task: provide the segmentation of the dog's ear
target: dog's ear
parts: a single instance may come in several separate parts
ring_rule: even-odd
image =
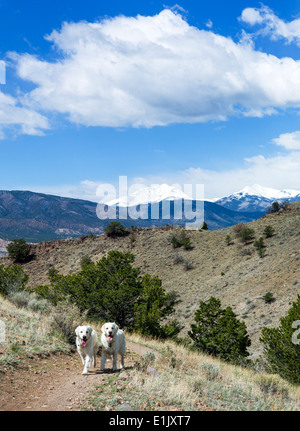
[[[102,333],[105,333],[105,324],[103,324],[101,328]]]
[[[92,327],[91,326],[87,326],[87,328],[89,332],[90,336],[92,332]]]
[[[78,326],[75,330],[75,334],[78,335],[79,329],[81,327]]]
[[[119,327],[115,322],[114,324],[114,328],[115,332],[117,332],[119,328]]]

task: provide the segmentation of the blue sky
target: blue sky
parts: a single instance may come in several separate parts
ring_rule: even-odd
[[[117,184],[119,176],[127,176],[129,182],[150,185],[155,183],[204,184],[206,198],[217,198],[237,191],[245,186],[254,184],[281,189],[300,189],[300,131],[299,118],[300,96],[300,0],[258,2],[254,1],[182,1],[177,4],[157,1],[55,1],[49,2],[0,0],[0,59],[6,64],[6,84],[0,84],[0,134],[1,166],[0,189],[25,189],[97,201],[96,190],[100,183]]]

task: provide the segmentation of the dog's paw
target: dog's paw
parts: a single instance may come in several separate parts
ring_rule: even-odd
[[[89,374],[88,373],[88,372],[89,371],[85,370],[80,374],[85,375]]]

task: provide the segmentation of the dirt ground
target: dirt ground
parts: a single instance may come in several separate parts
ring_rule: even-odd
[[[82,375],[83,366],[77,352],[71,355],[61,354],[51,355],[50,357],[31,360],[24,363],[13,370],[0,374],[0,411],[75,411],[81,410],[88,406],[88,400],[89,392],[96,386],[100,385],[106,381],[108,375],[112,373],[111,366],[111,361],[108,360],[106,364],[107,369],[104,372],[100,371],[100,364],[101,358],[98,357],[96,368],[91,367],[88,375]],[[137,354],[141,355],[150,350],[146,349],[133,343],[127,343],[127,350],[125,364],[125,370],[130,370],[135,362]]]

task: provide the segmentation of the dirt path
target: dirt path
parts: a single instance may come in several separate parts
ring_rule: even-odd
[[[82,364],[77,353],[71,355],[61,354],[53,355],[47,359],[32,360],[10,372],[0,375],[0,411],[72,411],[80,410],[88,405],[87,399],[89,392],[96,386],[101,385],[112,372],[109,368],[112,365],[107,360],[107,365],[108,369],[104,372],[99,371],[101,357],[98,357],[97,368],[91,368],[87,376],[81,375],[82,369]],[[131,370],[136,359],[136,354],[141,355],[150,351],[148,349],[131,342],[127,342],[127,351],[125,365],[126,370]]]

